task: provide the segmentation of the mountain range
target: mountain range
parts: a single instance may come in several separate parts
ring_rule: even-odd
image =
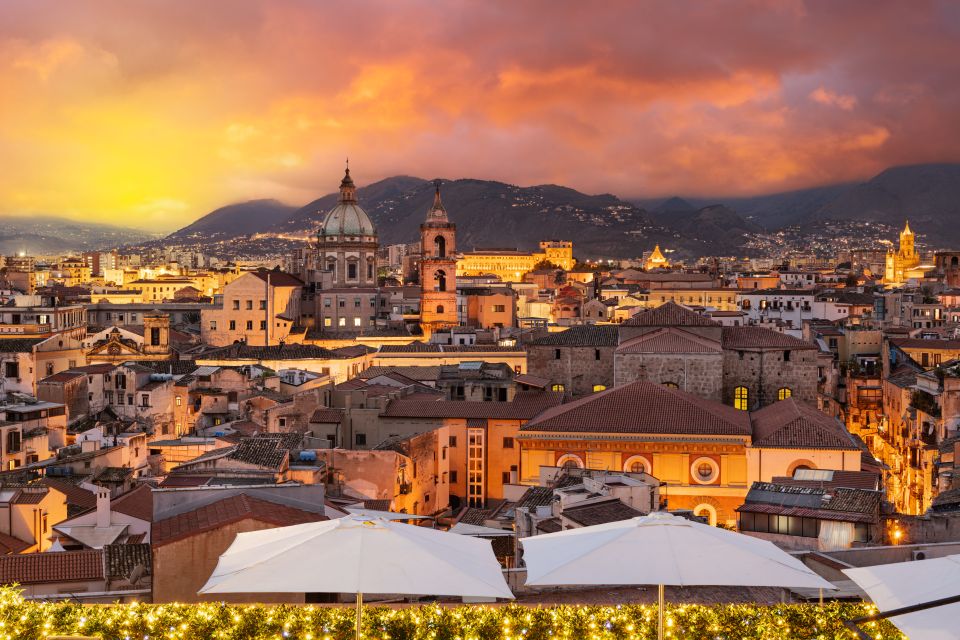
[[[141,230],[112,225],[81,222],[54,216],[1,216],[0,221],[0,255],[9,255],[22,252],[32,255],[53,255],[73,251],[106,250],[154,239],[158,236]]]
[[[573,239],[579,256],[635,257],[659,242],[675,249],[680,256],[742,253],[743,242],[753,234],[832,220],[859,220],[881,222],[898,226],[908,217],[922,232],[945,242],[960,243],[960,164],[926,164],[890,168],[861,184],[842,184],[753,197],[683,197],[625,200],[610,194],[590,195],[558,185],[520,186],[469,178],[443,182],[442,197],[453,222],[457,223],[459,248],[515,247],[529,250],[545,239]],[[257,200],[222,207],[168,237],[167,242],[188,242],[192,239],[231,238],[254,234],[304,234],[314,232],[338,197],[334,191],[298,209],[272,200]],[[434,188],[428,180],[398,175],[358,189],[359,201],[376,225],[383,245],[417,240],[419,225],[432,201]]]

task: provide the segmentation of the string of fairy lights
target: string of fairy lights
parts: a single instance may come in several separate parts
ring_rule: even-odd
[[[203,640],[212,638],[230,640],[346,640],[354,637],[354,610],[351,606],[269,605],[228,605],[223,603],[86,605],[69,602],[26,601],[16,588],[0,587],[0,638],[5,640],[38,639],[61,635],[93,636],[107,640]],[[364,638],[375,640],[640,640],[657,638],[657,611],[655,605],[592,606],[570,605],[532,607],[512,604],[499,606],[440,606],[433,604],[403,608],[371,607],[364,612]],[[875,613],[873,606],[859,603],[829,603],[822,606],[812,604],[763,606],[752,604],[710,605],[680,605],[669,607],[666,618],[667,638],[689,640],[824,640],[856,637],[843,626],[843,620]],[[890,622],[869,623],[864,629],[876,640],[907,640]]]

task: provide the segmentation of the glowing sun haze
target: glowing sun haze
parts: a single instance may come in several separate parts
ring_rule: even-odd
[[[335,189],[345,155],[350,155],[360,185],[395,174],[498,179],[518,184],[559,183],[589,192],[611,192],[622,196],[755,194],[860,179],[896,164],[960,160],[960,3],[925,1],[584,2],[450,1],[135,0],[93,1],[3,0],[0,4],[0,214],[44,213],[165,230],[180,226],[222,204],[265,196],[299,204]]]

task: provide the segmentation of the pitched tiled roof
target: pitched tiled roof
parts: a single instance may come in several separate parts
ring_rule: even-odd
[[[751,433],[749,416],[746,412],[675,389],[641,380],[604,391],[549,409],[523,426],[521,432],[559,432],[722,435],[747,436]]]
[[[848,522],[874,523],[878,521],[882,495],[881,491],[847,488],[824,489],[816,487],[804,487],[762,482],[754,482],[747,494],[744,504],[736,510],[741,512],[764,513],[796,516]]]
[[[177,473],[171,473],[160,483],[159,487],[164,488],[170,488],[193,487],[203,486],[209,483],[212,477],[207,475],[192,475]]]
[[[544,389],[550,384],[550,379],[528,374],[519,374],[514,376],[514,381],[516,384],[529,386]]]
[[[270,346],[251,346],[241,343],[236,343],[225,347],[213,349],[197,355],[197,360],[203,361],[210,360],[295,360],[310,359],[327,360],[353,358],[348,356],[329,349],[313,345],[299,344],[289,344]]]
[[[327,520],[326,516],[267,501],[244,494],[238,494],[184,513],[160,520],[153,524],[151,537],[154,546],[159,546],[212,530],[234,522],[249,519],[271,524],[278,527]]]
[[[85,374],[77,371],[64,371],[47,377],[40,380],[40,383],[58,383],[67,382],[79,378],[85,377]]]
[[[479,526],[484,526],[487,519],[492,515],[493,511],[474,507],[466,507],[457,521],[459,523],[469,524]]]
[[[537,391],[521,391],[516,393],[514,400],[509,402],[477,402],[473,401],[421,400],[398,399],[390,401],[381,415],[385,417],[506,419],[528,420],[549,408],[560,404],[564,397],[561,393]]]
[[[676,303],[671,301],[652,309],[641,311],[622,323],[628,326],[656,326],[660,327],[669,326],[721,326],[717,322]]]
[[[960,486],[939,493],[934,499],[932,503],[931,510],[935,512],[945,512],[960,511]]]
[[[783,333],[761,327],[745,326],[738,327],[723,327],[722,332],[723,348],[728,349],[783,349],[796,350],[817,349],[816,345]]]
[[[523,349],[519,347],[504,346],[489,344],[461,345],[443,345],[416,341],[406,345],[382,345],[379,350],[382,353],[477,353],[498,352],[523,353]]]
[[[150,544],[139,543],[135,544],[127,544],[108,544],[103,547],[105,568],[108,578],[128,578],[138,565],[144,566],[147,576],[151,573],[152,564]]]
[[[118,497],[111,501],[111,510],[145,521],[151,522],[153,518],[153,498],[151,486],[142,484],[132,490]]]
[[[31,353],[34,346],[45,340],[44,338],[30,339],[23,339],[5,338],[0,340],[0,352],[5,353]]]
[[[48,553],[40,553],[0,556],[0,584],[18,583],[25,585],[30,584],[100,580],[104,578],[103,554],[101,550],[85,550]]]
[[[343,409],[321,408],[314,411],[309,420],[310,423],[341,423],[343,419],[344,411]]]
[[[950,350],[955,350],[960,349],[960,340],[934,339],[907,338],[905,339],[891,339],[891,343],[898,347],[908,349]]]
[[[551,333],[546,336],[533,340],[529,344],[533,346],[558,346],[581,347],[616,347],[618,340],[618,328],[613,325],[577,325],[560,332]]]
[[[33,546],[34,543],[28,542],[11,535],[1,532],[0,533],[0,555],[18,554]]]
[[[833,470],[831,479],[822,481],[814,480],[800,480],[790,477],[775,477],[771,479],[774,484],[778,484],[805,487],[822,487],[827,489],[840,488],[850,488],[876,490],[880,489],[880,473],[865,471],[853,471]]]
[[[69,370],[73,371],[80,372],[87,374],[101,374],[110,372],[117,366],[109,363],[102,363],[100,364],[96,364],[74,367]]]
[[[426,381],[436,381],[440,376],[442,366],[371,366],[364,370],[357,375],[359,379],[366,380],[392,372],[398,372],[406,377],[419,382]],[[349,383],[343,383],[343,385],[338,385],[339,388]]]
[[[94,493],[71,482],[57,478],[50,477],[46,477],[39,481],[52,489],[59,491],[65,495],[67,504],[84,509],[93,509],[96,505],[96,497]]]
[[[282,271],[276,270],[260,270],[250,273],[265,282],[269,281],[270,285],[282,287],[299,287],[304,285],[304,282],[291,274]]]
[[[802,448],[848,450],[859,451],[860,448],[840,422],[824,413],[793,398],[789,398],[769,405],[752,413],[753,437],[751,446],[766,448]]]
[[[553,502],[554,493],[552,488],[548,487],[533,486],[528,488],[525,492],[515,504],[513,508],[525,508],[534,509],[537,507],[551,505]]]
[[[917,384],[917,376],[920,372],[915,367],[905,364],[898,366],[898,367],[885,379],[899,388],[909,388]]]
[[[663,328],[627,340],[619,345],[616,350],[617,353],[658,353],[662,354],[701,353],[720,353],[721,349],[720,343],[679,329]]]
[[[625,520],[643,515],[640,511],[624,503],[619,498],[611,498],[606,500],[583,505],[575,505],[565,508],[562,512],[562,516],[584,526],[589,526]]]

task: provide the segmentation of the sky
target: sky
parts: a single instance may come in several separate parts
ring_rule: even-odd
[[[960,3],[948,0],[698,1],[352,0],[345,2],[313,0],[3,0],[0,4],[0,214],[48,214],[164,231],[176,228],[224,204],[262,197],[300,204],[336,189],[346,156],[359,186],[393,175],[494,179],[521,185],[557,183],[591,193],[613,193],[623,197],[750,195],[867,179],[888,166],[960,160]]]

